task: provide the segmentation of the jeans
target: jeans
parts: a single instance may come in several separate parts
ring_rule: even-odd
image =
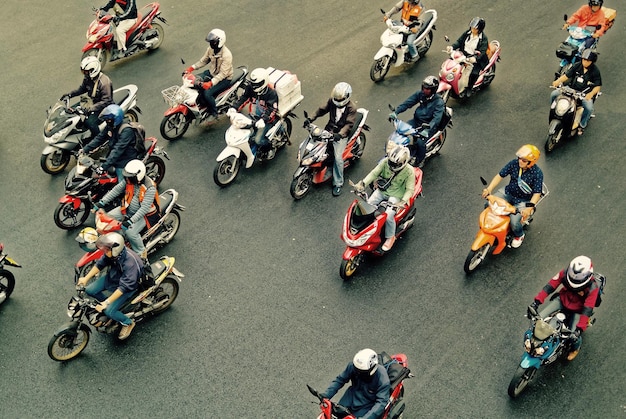
[[[141,255],[144,252],[145,248],[141,235],[142,231],[146,226],[145,218],[142,218],[136,222],[132,223],[131,227],[125,230],[124,234],[126,238],[129,242],[131,246],[132,250]],[[124,217],[121,211],[121,207],[117,207],[108,212],[108,215],[117,220],[122,221]]]
[[[219,82],[215,85],[208,89],[202,91],[201,94],[202,100],[207,107],[207,112],[210,114],[217,114],[217,110],[215,98],[218,94],[225,90],[230,86],[231,80],[224,79]],[[210,81],[211,76],[209,72],[205,71],[202,75],[203,79],[208,78]]]
[[[396,211],[395,207],[390,206],[386,208],[387,218],[385,222],[385,238],[388,239],[394,236],[396,231],[396,224],[395,217]],[[386,196],[380,189],[376,189],[369,198],[367,202],[372,205],[377,205],[384,200],[388,200],[391,204],[398,203],[401,199],[394,197]]]
[[[411,157],[415,157],[417,163],[423,161],[426,155],[426,144],[423,138],[429,138],[429,128],[419,131],[419,135],[414,135],[413,138],[414,147],[411,147]],[[415,119],[412,119],[407,122],[413,127],[417,128],[421,126],[420,122],[415,121]]]
[[[333,172],[333,186],[339,187],[343,186],[344,180],[343,172],[344,166],[343,153],[346,147],[349,138],[343,138],[338,141],[333,142],[334,157]]]
[[[522,217],[521,210],[526,208],[526,202],[522,202],[514,205],[518,210],[518,212],[514,214],[509,214],[510,222],[510,228],[514,237],[523,237],[524,233],[522,222]],[[513,201],[512,197],[504,192],[504,188],[501,188],[493,195],[504,199],[510,203]]]
[[[117,299],[106,307],[103,311],[105,315],[123,325],[129,325],[133,322],[130,318],[120,311],[120,307],[134,294],[131,291],[123,294]],[[105,300],[112,292],[105,289],[105,275],[102,275],[96,280],[85,288],[87,294],[101,302]]]
[[[586,128],[594,109],[594,105],[593,100],[583,99],[582,102],[583,112],[581,118],[580,125],[583,129]],[[557,97],[560,93],[560,89],[555,89],[551,94],[551,105],[555,101]]]
[[[95,113],[90,113],[86,120],[85,121],[84,125],[88,128],[91,134],[91,139],[95,138],[98,134],[99,134],[100,130],[98,125],[99,115]]]
[[[543,318],[549,316],[557,311],[563,311],[563,306],[558,296],[552,300],[547,302],[543,308],[539,311],[539,315]],[[580,313],[573,313],[573,315],[569,316],[570,318],[566,325],[570,330],[574,331],[576,325],[580,319]],[[578,340],[573,344],[572,350],[578,350],[582,344],[582,336],[580,336]]]
[[[416,33],[410,33],[407,37],[406,41],[407,43],[409,53],[413,59],[414,58],[417,57],[418,53],[416,46],[415,47],[414,42],[418,36],[418,34]]]

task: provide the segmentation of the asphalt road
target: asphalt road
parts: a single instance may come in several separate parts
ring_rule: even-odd
[[[163,0],[162,14],[170,23],[161,49],[104,67],[116,86],[137,83],[143,124],[155,136],[166,107],[159,91],[180,82],[181,58],[192,64],[205,51],[204,35],[213,27],[225,29],[237,65],[285,68],[299,75],[305,99],[295,113],[317,108],[338,80],[352,83],[356,104],[370,110],[367,148],[361,162],[346,172],[347,179],[360,180],[382,155],[383,144],[392,126],[386,121],[387,103],[398,104],[414,91],[427,74],[436,74],[443,59],[444,36],[457,37],[475,14],[487,19],[486,35],[502,43],[502,56],[493,85],[466,104],[452,103],[454,125],[440,156],[427,164],[415,227],[383,259],[371,259],[351,282],[343,283],[338,273],[344,246],[339,237],[343,216],[353,196],[347,192],[333,199],[329,185],[317,188],[299,203],[288,195],[298,144],[306,133],[294,122],[294,143],[271,162],[243,172],[232,186],[221,191],[211,180],[216,157],[224,146],[225,120],[211,127],[192,127],[180,142],[159,141],[171,156],[162,188],[176,188],[185,207],[178,237],[159,253],[176,256],[176,267],[186,274],[179,298],[168,312],[137,327],[126,344],[114,344],[111,337],[95,334],[81,357],[62,365],[47,358],[46,346],[54,331],[66,321],[66,304],[73,292],[73,265],[82,253],[73,240],[78,231],[59,231],[51,216],[63,189],[63,176],[49,177],[39,167],[45,111],[59,96],[80,84],[78,65],[93,2],[4,2],[2,13],[0,155],[0,237],[10,255],[23,264],[13,296],[0,310],[0,417],[204,417],[219,418],[312,417],[319,412],[304,384],[323,389],[362,347],[406,353],[415,378],[405,383],[406,418],[625,417],[626,411],[624,308],[624,199],[623,127],[625,103],[621,38],[625,30],[622,18],[600,42],[600,65],[605,88],[585,136],[539,160],[551,193],[542,203],[522,247],[489,259],[468,279],[462,267],[477,228],[477,217],[482,208],[480,176],[491,178],[525,142],[542,148],[547,129],[549,85],[558,63],[553,51],[566,35],[559,29],[563,13],[572,13],[582,1],[477,1],[428,0],[439,12],[435,42],[426,58],[413,66],[394,70],[378,85],[369,81],[369,68],[384,28],[378,9],[391,7],[392,1],[315,2]],[[586,332],[582,352],[572,364],[547,367],[521,398],[511,402],[505,390],[521,356],[526,306],[549,278],[579,253],[589,255],[609,280],[596,325]]]

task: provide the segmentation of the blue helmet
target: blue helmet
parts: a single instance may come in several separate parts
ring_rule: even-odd
[[[122,122],[124,118],[124,112],[120,106],[116,104],[112,104],[104,108],[99,115],[99,121],[106,121],[109,126],[111,121],[114,127],[119,126]]]

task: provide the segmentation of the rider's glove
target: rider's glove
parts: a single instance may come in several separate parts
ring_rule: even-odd
[[[449,54],[451,54],[453,50],[453,47],[451,46],[447,46],[446,48],[446,52]]]
[[[130,219],[127,219],[123,221],[122,226],[123,228],[127,229],[131,227],[132,225],[132,221],[131,223]]]
[[[304,122],[303,123],[303,128],[308,128],[311,123],[311,120],[309,118],[305,118]]]
[[[417,33],[418,31],[418,30],[417,26],[412,27],[410,30],[412,33]]]
[[[534,300],[532,304],[531,302],[531,307],[533,307],[536,311],[541,303],[539,302],[541,301],[536,300]]]
[[[192,66],[188,67],[188,68],[184,70],[183,75],[190,73],[194,71],[194,67]]]
[[[260,119],[255,122],[255,127],[258,129],[263,129],[265,127],[265,123],[263,119]]]
[[[477,59],[476,61],[476,57],[470,57],[467,61],[473,64],[476,63]]]
[[[358,192],[362,192],[363,190],[364,192],[365,186],[362,180],[353,186],[356,188],[354,189]]]
[[[576,340],[578,340],[580,337],[582,333],[582,330],[579,328],[577,326],[573,334],[573,338]]]
[[[62,95],[64,96],[61,96],[59,100],[63,102],[64,102],[70,99],[70,96],[66,94]]]
[[[206,90],[210,89],[213,85],[214,84],[210,81],[207,82],[203,83],[202,82],[202,87],[205,91]]]
[[[397,119],[397,113],[394,111],[389,114],[389,120],[392,121]]]
[[[228,113],[226,113],[229,118],[232,118],[237,112],[235,108],[229,108],[227,112]]]
[[[105,172],[104,168],[102,166],[98,166],[97,168],[96,166],[95,173],[98,175],[103,175]]]

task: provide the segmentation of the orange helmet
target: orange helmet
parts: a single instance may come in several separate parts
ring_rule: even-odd
[[[536,163],[540,156],[540,152],[538,148],[531,144],[526,144],[519,149],[516,153],[516,157],[525,159],[529,161],[528,168],[532,167]]]

